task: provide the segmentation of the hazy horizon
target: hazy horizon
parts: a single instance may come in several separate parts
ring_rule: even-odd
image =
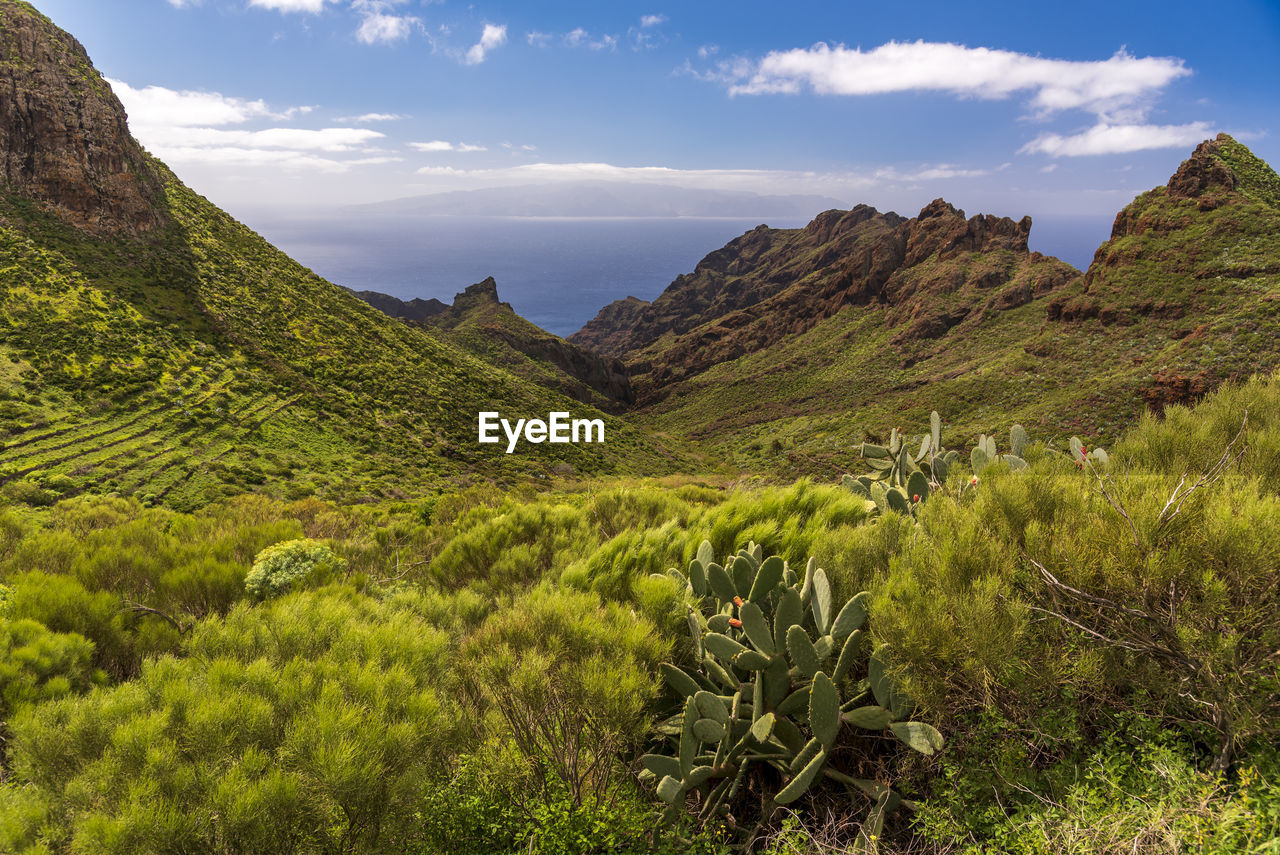
[[[886,8],[795,2],[782,11],[763,1],[668,7],[648,2],[519,4],[503,0],[154,0],[36,0],[35,6],[79,39],[126,106],[134,135],[194,189],[233,213],[267,205],[300,212],[433,192],[596,179],[784,195],[816,194],[908,212],[939,196],[964,209],[1010,215],[1111,216],[1134,195],[1164,182],[1197,143],[1223,130],[1234,134],[1270,163],[1280,161],[1280,145],[1271,125],[1280,113],[1280,93],[1266,81],[1280,79],[1280,7],[1258,0],[1221,3],[1212,18],[1232,25],[1186,27],[1203,9],[1189,2],[1077,3],[1068,8],[999,1],[978,8],[926,1],[908,17]]]

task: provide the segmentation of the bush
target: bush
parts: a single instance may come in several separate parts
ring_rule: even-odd
[[[139,855],[175,852],[379,852],[383,837],[404,834],[427,781],[439,774],[445,754],[457,738],[453,717],[437,687],[448,670],[449,641],[403,601],[389,605],[353,593],[332,590],[288,596],[261,607],[240,604],[225,619],[204,621],[192,631],[185,658],[167,657],[146,663],[136,682],[32,707],[13,720],[12,764],[15,786],[0,788],[0,847],[10,852],[40,845],[50,850]]]
[[[329,547],[310,539],[299,539],[279,543],[262,550],[256,557],[252,568],[244,579],[246,593],[258,600],[273,599],[285,593],[325,584],[346,570],[347,562],[336,555]]]
[[[55,633],[33,620],[7,620],[0,616],[0,723],[4,722],[18,709],[27,704],[58,698],[87,689],[91,684],[105,682],[105,675],[91,666],[93,645],[81,635],[72,633]]]

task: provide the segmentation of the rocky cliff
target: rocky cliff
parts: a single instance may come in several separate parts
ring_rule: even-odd
[[[351,291],[357,297],[390,317],[412,322],[420,322],[449,309],[448,305],[434,298],[426,299],[416,298],[407,301],[379,292],[369,290]]]
[[[98,232],[148,232],[163,224],[162,181],[145,152],[129,134],[125,110],[90,61],[83,47],[24,2],[0,0],[0,151],[0,180],[8,192],[49,204],[58,215],[75,226]]]
[[[802,229],[780,230],[759,226],[704,258],[692,273],[677,278],[651,305],[632,298],[609,305],[569,341],[625,360],[637,376],[642,401],[662,398],[666,387],[715,365],[766,348],[788,336],[800,334],[849,306],[874,304],[885,307],[894,345],[909,349],[913,342],[939,338],[967,320],[1018,307],[1077,278],[1080,272],[1059,260],[1028,251],[1029,216],[1019,221],[987,215],[969,217],[940,198],[909,219],[861,204],[849,211],[826,211]]]
[[[1110,239],[1101,245],[1078,287],[1066,289],[1049,302],[1045,312],[1060,334],[1074,324],[1096,320],[1116,339],[1140,335],[1163,342],[1179,355],[1155,365],[1141,392],[1149,407],[1158,410],[1171,403],[1189,403],[1223,382],[1277,366],[1276,336],[1280,331],[1280,179],[1268,165],[1227,134],[1202,142],[1164,185],[1142,194],[1117,214]]]
[[[457,294],[451,306],[423,321],[427,327],[443,332],[453,341],[540,384],[585,403],[589,403],[616,412],[636,401],[627,370],[620,361],[570,343],[540,328],[516,314],[509,304],[500,301],[495,280],[490,277]]]

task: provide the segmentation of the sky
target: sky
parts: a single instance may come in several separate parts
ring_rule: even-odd
[[[192,187],[235,214],[264,209],[305,212],[441,191],[591,178],[788,194],[818,194],[911,214],[939,195],[972,213],[1112,216],[1137,193],[1163,183],[1200,140],[1226,130],[1274,165],[1280,159],[1280,2],[1106,2],[1044,3],[722,2],[506,2],[491,0],[34,0],[34,5],[79,39],[126,106],[134,134]]]

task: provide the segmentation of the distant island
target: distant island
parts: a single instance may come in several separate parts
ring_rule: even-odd
[[[681,217],[782,219],[787,218],[809,218],[823,210],[849,207],[849,201],[814,195],[765,195],[747,191],[702,189],[663,184],[638,185],[633,183],[599,180],[513,186],[436,193],[344,208],[345,212],[365,214],[456,216],[670,218]]]

